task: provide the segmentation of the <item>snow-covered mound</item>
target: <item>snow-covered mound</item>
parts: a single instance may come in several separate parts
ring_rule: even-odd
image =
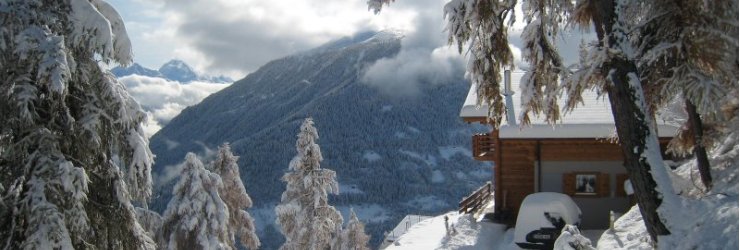
[[[672,234],[658,237],[658,249],[738,249],[738,135],[736,130],[732,133],[728,133],[727,139],[713,150],[710,162],[712,166],[713,187],[709,192],[704,191],[693,159],[689,160],[673,171],[672,179],[676,193],[681,194],[681,207],[673,210],[674,214],[662,215],[667,219],[666,224]],[[607,230],[598,242],[598,249],[652,249],[652,243],[647,233],[638,207],[634,206],[630,211],[618,219],[615,223],[614,230]]]

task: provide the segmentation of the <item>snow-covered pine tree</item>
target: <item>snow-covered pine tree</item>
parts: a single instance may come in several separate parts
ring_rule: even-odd
[[[738,53],[737,27],[728,23],[738,19],[737,1],[727,1],[722,3],[693,0],[661,0],[655,1],[631,3],[627,8],[640,17],[634,25],[638,32],[634,34],[642,39],[634,39],[639,68],[647,94],[647,102],[654,110],[667,105],[679,97],[685,105],[688,117],[679,134],[670,144],[671,151],[683,154],[694,153],[701,179],[706,188],[710,188],[712,184],[708,155],[705,149],[724,139],[728,130],[727,126],[737,126],[727,122],[736,117],[737,112],[725,112],[737,109],[738,87],[738,73],[737,69]]]
[[[173,188],[173,195],[163,215],[162,236],[160,243],[162,248],[171,249],[232,249],[228,227],[229,219],[229,211],[226,205],[219,195],[218,191],[223,185],[221,179],[218,175],[207,170],[198,158],[192,153],[188,153],[179,179]]]
[[[286,183],[286,191],[282,194],[281,202],[275,209],[277,217],[276,221],[286,239],[281,248],[285,250],[312,249],[326,249],[330,247],[334,237],[338,237],[337,232],[341,231],[343,220],[340,213],[328,203],[328,193],[338,193],[338,185],[335,171],[321,168],[319,163],[323,160],[319,145],[315,143],[319,136],[311,118],[307,118],[301,125],[296,144],[297,155],[290,161],[289,170],[282,178]]]
[[[161,215],[154,211],[145,208],[137,207],[136,210],[137,219],[140,224],[149,236],[149,237],[153,239],[157,239],[157,238],[161,232],[162,226],[162,219]]]
[[[370,237],[366,234],[364,229],[364,225],[358,218],[356,214],[353,209],[350,209],[350,218],[345,229],[342,231],[341,238],[340,250],[369,250],[368,244]]]
[[[0,101],[0,210],[0,247],[4,249],[62,249],[85,248],[126,249],[153,249],[155,244],[138,223],[132,199],[144,204],[151,194],[150,169],[153,159],[140,124],[146,116],[136,102],[116,79],[99,64],[114,62],[124,65],[131,63],[132,57],[131,48],[122,19],[112,6],[101,0],[6,0],[0,2],[0,92],[4,94]]]
[[[219,190],[219,194],[225,203],[229,210],[229,217],[228,228],[231,247],[236,249],[236,236],[241,244],[250,249],[258,249],[261,244],[255,232],[254,220],[245,209],[252,207],[252,201],[247,193],[240,176],[239,169],[237,162],[239,157],[232,154],[230,144],[226,143],[219,147],[218,156],[211,165],[211,170],[222,178],[223,185]]]

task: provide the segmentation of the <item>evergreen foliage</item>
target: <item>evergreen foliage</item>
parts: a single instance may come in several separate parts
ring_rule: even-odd
[[[345,229],[342,231],[340,243],[338,249],[343,250],[369,250],[368,243],[370,238],[366,233],[365,235],[364,225],[358,218],[353,209],[351,209],[350,214],[350,218],[347,224]]]
[[[225,142],[219,149],[217,157],[211,165],[211,170],[220,176],[223,184],[219,189],[219,194],[225,203],[229,211],[229,217],[228,228],[231,248],[236,248],[236,237],[242,245],[250,249],[259,249],[260,243],[255,231],[254,219],[250,215],[245,209],[252,207],[252,201],[247,192],[241,179],[237,162],[239,157],[234,155],[231,151],[229,144]]]
[[[173,189],[173,195],[163,216],[161,248],[172,249],[232,249],[229,228],[229,210],[226,204],[219,195],[219,189],[224,187],[220,177],[216,174],[206,170],[200,160],[192,153],[188,153],[182,170],[181,177]]]
[[[145,117],[139,106],[116,79],[101,66],[100,62],[109,63],[130,64],[132,56],[130,42],[121,18],[111,5],[101,0],[8,0],[0,2],[0,92],[4,94],[0,101],[0,222],[0,236],[3,249],[62,249],[85,248],[128,249],[154,249],[154,243],[137,221],[133,200],[143,204],[150,197],[152,180],[150,174],[153,158],[140,124]]]
[[[316,142],[318,134],[311,118],[307,118],[301,126],[296,143],[297,154],[290,163],[288,172],[282,178],[286,183],[286,189],[281,198],[281,202],[275,209],[277,217],[276,223],[280,226],[286,240],[281,249],[291,250],[296,249],[325,249],[329,248],[334,239],[341,230],[343,220],[339,212],[332,206],[328,204],[328,193],[337,194],[339,190],[335,171],[320,168],[320,163],[323,159],[320,148]]]

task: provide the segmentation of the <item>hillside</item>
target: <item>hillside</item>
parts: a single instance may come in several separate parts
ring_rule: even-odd
[[[462,78],[445,84],[422,85],[418,94],[411,96],[390,96],[375,88],[360,82],[364,69],[377,60],[394,56],[400,50],[400,36],[384,33],[363,33],[355,37],[342,39],[312,50],[270,62],[245,78],[203,100],[200,104],[185,109],[164,128],[152,137],[150,145],[156,156],[157,193],[152,208],[162,211],[169,197],[173,165],[181,162],[186,152],[191,151],[204,154],[224,142],[230,142],[236,155],[242,156],[239,161],[243,180],[256,206],[249,211],[255,216],[265,249],[274,249],[282,241],[280,233],[271,225],[274,220],[273,209],[285,187],[280,179],[295,153],[294,145],[299,123],[307,116],[313,117],[319,132],[319,142],[325,159],[322,166],[336,171],[340,185],[340,195],[332,197],[332,203],[345,213],[351,205],[366,224],[374,246],[378,246],[384,231],[390,230],[406,214],[436,214],[454,209],[459,199],[491,178],[490,167],[470,158],[470,137],[474,126],[462,122],[458,117],[460,105],[464,99],[469,85]]]

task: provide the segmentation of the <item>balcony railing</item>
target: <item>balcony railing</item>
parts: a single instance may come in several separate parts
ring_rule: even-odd
[[[483,161],[493,161],[495,155],[494,153],[495,149],[494,144],[495,146],[495,138],[489,133],[484,134],[475,134],[472,138],[472,148],[473,156],[476,160]]]
[[[492,197],[493,188],[490,181],[484,185],[479,188],[471,194],[463,199],[459,203],[459,207],[458,212],[461,213],[471,214],[475,214],[479,211],[486,206]]]

